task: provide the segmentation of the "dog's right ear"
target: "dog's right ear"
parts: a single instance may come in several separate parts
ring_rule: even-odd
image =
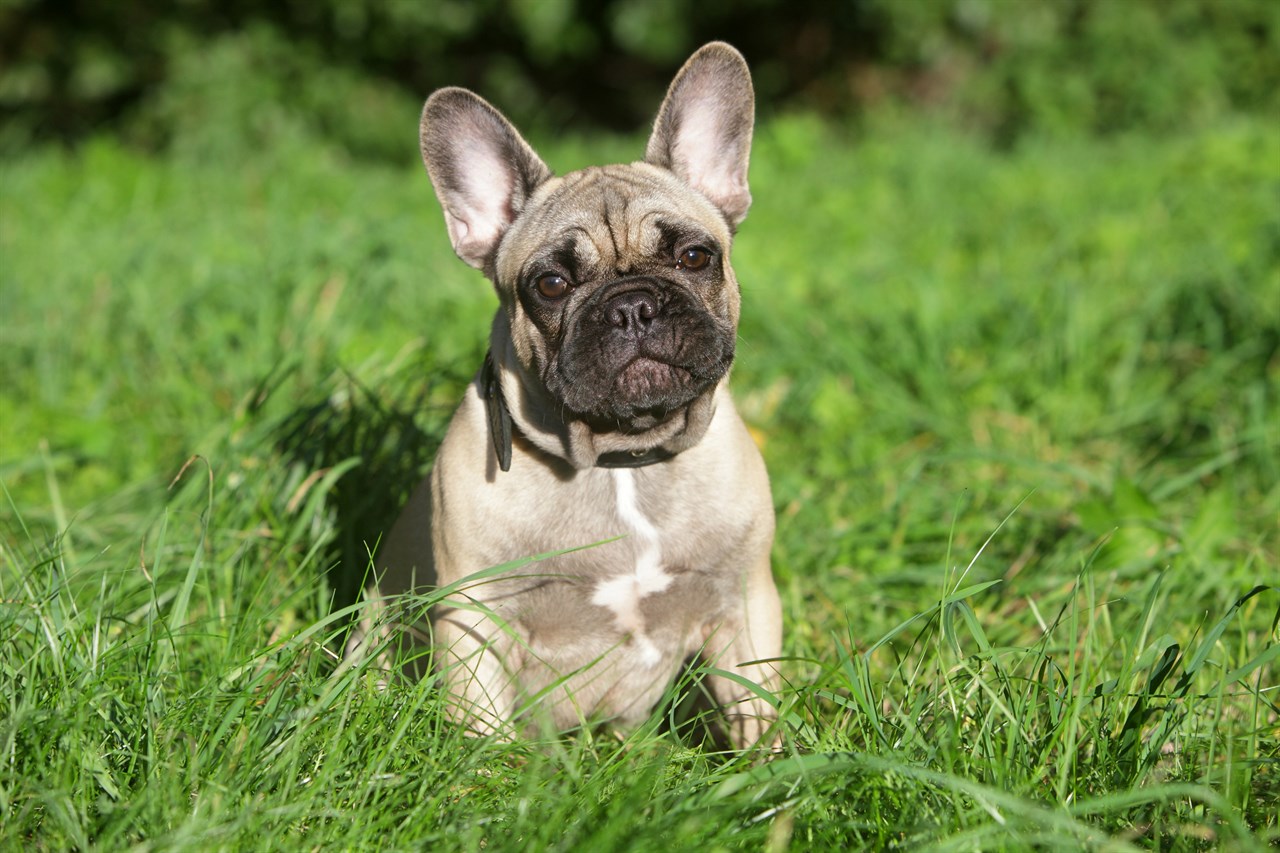
[[[645,162],[670,170],[717,206],[734,229],[742,222],[751,204],[751,196],[748,187],[748,166],[754,121],[754,97],[750,74],[746,61],[736,49],[723,42],[712,42],[696,51],[677,74],[660,109],[646,151]]]
[[[436,91],[425,103],[420,125],[420,142],[423,159],[443,210],[452,245],[459,257],[474,267],[486,270],[503,234],[536,188],[553,174],[506,118],[480,97],[465,89],[453,87]]]

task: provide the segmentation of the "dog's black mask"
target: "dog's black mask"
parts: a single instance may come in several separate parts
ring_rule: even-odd
[[[684,286],[657,276],[635,276],[615,280],[597,288],[566,320],[562,346],[546,378],[548,388],[568,409],[594,427],[628,432],[646,430],[663,422],[708,390],[727,373],[734,357],[735,334],[730,324],[713,316]]]

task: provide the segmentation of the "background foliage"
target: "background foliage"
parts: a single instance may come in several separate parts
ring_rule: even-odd
[[[3,0],[0,4],[0,111],[9,145],[34,137],[74,138],[106,124],[151,147],[182,142],[192,126],[215,124],[237,140],[269,137],[282,124],[309,124],[365,156],[403,157],[402,114],[413,113],[426,93],[443,84],[467,85],[484,92],[525,126],[631,129],[646,121],[669,68],[710,37],[730,40],[748,55],[766,114],[785,104],[836,116],[855,116],[892,103],[927,109],[1006,141],[1035,130],[1107,133],[1141,127],[1174,131],[1239,109],[1277,112],[1280,102],[1280,7],[1269,0],[708,0],[690,4],[675,0],[434,0],[427,2],[368,0],[180,0]]]
[[[631,3],[27,3],[4,0],[0,21],[4,155],[0,174],[0,849],[847,849],[1264,849],[1280,840],[1280,571],[1280,132],[1273,89],[1277,2],[1097,2]],[[787,622],[781,712],[786,755],[762,764],[668,732],[692,673],[641,728],[620,739],[595,728],[509,743],[464,738],[448,724],[433,681],[381,690],[377,671],[337,654],[370,548],[431,458],[446,421],[483,354],[493,290],[452,254],[413,143],[421,94],[438,83],[470,83],[526,124],[556,171],[638,156],[648,116],[684,52],[709,36],[736,40],[751,56],[762,101],[750,176],[756,201],[733,249],[744,301],[733,393],[769,464],[779,524],[773,560]]]

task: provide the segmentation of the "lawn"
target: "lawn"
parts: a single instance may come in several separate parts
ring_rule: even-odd
[[[507,744],[462,737],[447,724],[432,680],[380,690],[376,673],[335,653],[368,552],[432,454],[449,413],[481,359],[495,298],[483,278],[454,258],[409,133],[402,165],[357,161],[317,140],[289,137],[256,152],[194,145],[148,157],[103,138],[70,151],[40,147],[0,163],[0,847],[10,849],[483,849],[1200,848],[1262,849],[1280,837],[1280,127],[1245,118],[1177,136],[1025,140],[1009,151],[910,119],[845,131],[793,116],[760,127],[751,170],[755,205],[733,251],[745,305],[732,387],[770,467],[779,524],[773,562],[784,607],[783,757],[727,756],[669,731],[679,689],[643,728],[620,739],[605,729]],[[638,155],[641,139],[550,140],[541,147],[555,169]]]

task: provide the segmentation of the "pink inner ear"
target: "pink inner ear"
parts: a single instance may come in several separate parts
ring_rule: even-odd
[[[750,198],[745,179],[744,164],[739,161],[736,146],[726,145],[726,129],[720,116],[713,109],[704,111],[690,110],[683,115],[680,132],[673,146],[673,162],[678,172],[683,172],[686,181],[723,210],[733,220],[744,216],[750,203]]]
[[[719,129],[714,121],[693,121],[683,130],[680,138],[674,147],[675,161],[684,165],[689,182],[705,194],[714,199],[742,191],[744,186],[733,157],[726,156]]]
[[[447,229],[456,254],[470,265],[481,268],[500,235],[497,229],[477,229],[467,220],[446,210],[445,215]]]
[[[446,216],[448,229],[456,252],[471,264],[479,266],[495,245],[512,217],[511,202],[514,177],[509,164],[476,122],[468,121],[458,128],[458,150],[467,152],[466,168],[460,173],[460,183]]]
[[[675,172],[724,211],[731,221],[736,223],[744,217],[751,203],[746,181],[746,159],[743,144],[749,144],[749,135],[746,140],[734,136],[735,116],[722,108],[713,79],[695,75],[685,79],[679,92],[680,108],[674,125],[678,128],[671,142],[671,164]]]

